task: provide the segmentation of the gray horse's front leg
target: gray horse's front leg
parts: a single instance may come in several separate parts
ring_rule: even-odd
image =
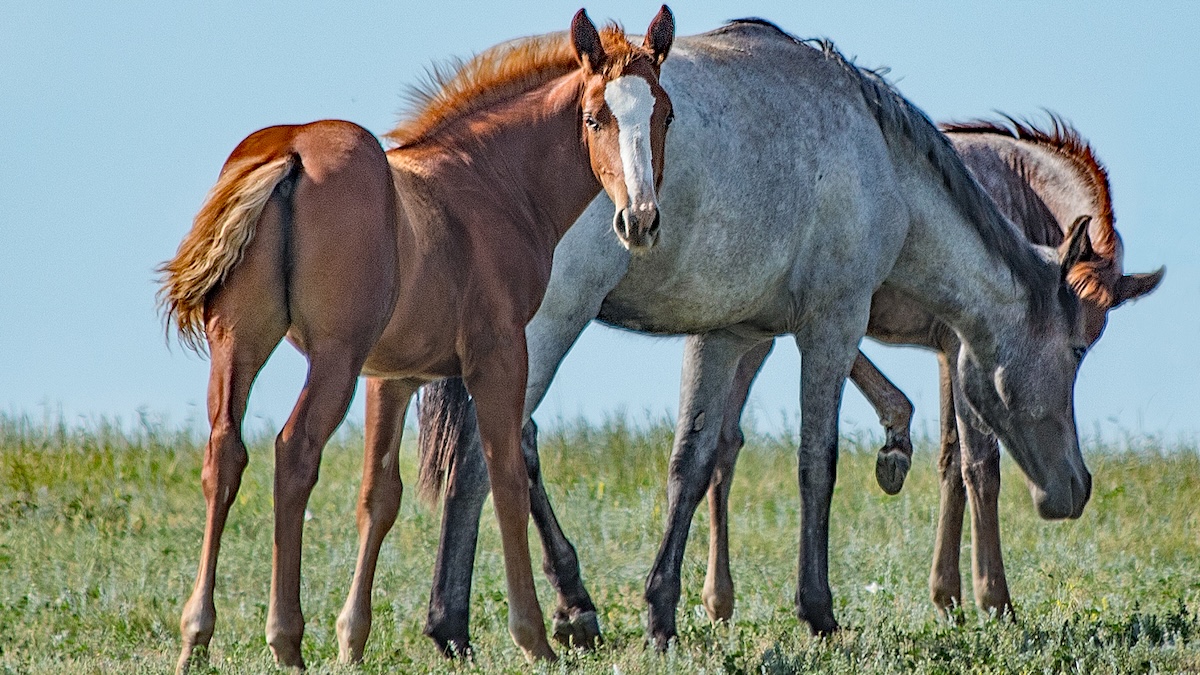
[[[900,390],[860,351],[857,355],[850,374],[850,378],[875,409],[886,432],[885,444],[878,452],[876,467],[877,484],[889,495],[899,494],[911,466],[912,448],[910,429],[913,413],[912,403],[904,393]]]
[[[645,588],[645,597],[648,604],[648,636],[659,650],[665,649],[676,634],[675,614],[681,590],[680,570],[689,529],[696,508],[711,480],[716,459],[717,440],[735,371],[741,358],[757,341],[722,331],[689,337],[686,341],[677,429],[669,467],[667,517],[667,529]]]
[[[834,322],[820,322],[795,336],[801,353],[801,437],[798,455],[798,479],[801,496],[801,530],[799,546],[799,581],[796,596],[797,616],[808,623],[815,634],[828,634],[839,629],[832,610],[832,596],[828,576],[829,558],[828,545],[830,508],[835,481],[838,452],[838,425],[841,396],[857,351],[857,345],[862,333],[855,339]]]

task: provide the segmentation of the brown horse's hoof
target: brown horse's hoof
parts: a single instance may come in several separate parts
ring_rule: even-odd
[[[909,456],[899,449],[891,447],[884,447],[878,452],[876,466],[876,478],[879,485],[884,492],[890,495],[897,495],[903,487],[908,472],[911,466],[911,460]]]
[[[552,622],[553,636],[555,640],[566,647],[587,650],[593,649],[600,643],[601,639],[597,613],[592,611],[566,610],[560,609],[555,612]]]

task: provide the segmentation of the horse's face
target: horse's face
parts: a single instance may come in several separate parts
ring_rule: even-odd
[[[670,98],[659,84],[660,67],[670,48],[674,35],[674,20],[665,4],[649,26],[642,48],[632,48],[632,53],[612,54],[607,52],[595,27],[581,9],[572,24],[572,41],[584,72],[581,118],[582,134],[587,147],[593,172],[616,207],[613,226],[622,243],[632,251],[649,249],[658,241],[659,215],[656,192],[661,183],[666,132],[673,116]]]
[[[971,423],[981,421],[999,437],[1027,477],[1031,494],[1040,515],[1045,519],[1078,518],[1091,495],[1091,478],[1080,451],[1073,406],[1073,391],[1078,368],[1088,346],[1081,304],[1065,282],[1066,272],[1077,262],[1087,236],[1086,225],[1074,229],[1067,242],[1065,255],[1059,266],[1063,280],[1056,288],[1045,291],[1054,293],[1046,321],[1029,321],[1027,316],[1010,326],[1004,342],[985,352],[964,344],[957,359],[961,395],[967,399],[958,406]]]

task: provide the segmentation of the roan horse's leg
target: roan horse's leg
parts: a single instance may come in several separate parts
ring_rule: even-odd
[[[407,407],[417,384],[408,380],[369,378],[367,384],[363,478],[357,510],[359,544],[356,568],[348,596],[336,624],[339,647],[339,662],[354,663],[361,661],[372,622],[371,595],[380,548],[384,538],[395,522],[401,502],[403,487],[398,468],[398,456]]]
[[[801,531],[799,553],[799,581],[796,596],[797,616],[808,623],[815,634],[827,634],[839,628],[832,611],[832,596],[828,578],[828,540],[830,507],[835,482],[838,450],[838,424],[841,395],[857,351],[857,345],[863,334],[849,335],[843,326],[831,321],[820,321],[806,326],[804,331],[796,333],[797,344],[801,351],[801,436],[798,457],[798,475],[801,497]],[[855,316],[853,307],[845,307],[845,316]],[[864,318],[867,314],[865,305],[861,314]]]
[[[717,448],[717,460],[707,494],[710,516],[710,540],[707,572],[702,593],[702,601],[710,618],[715,621],[728,621],[732,616],[734,605],[734,586],[730,570],[728,524],[728,500],[737,458],[744,441],[741,425],[741,420],[750,387],[774,345],[774,340],[768,340],[754,347],[744,355],[739,363],[725,408]]]
[[[739,360],[756,342],[723,331],[688,337],[686,342],[678,420],[668,480],[667,529],[651,572],[646,583],[645,597],[648,604],[648,633],[658,649],[665,649],[676,634],[675,614],[681,590],[680,569],[688,532],[695,509],[711,480],[716,459],[716,445],[732,382]]]
[[[972,553],[972,572],[974,592],[977,605],[980,609],[998,616],[1012,616],[1012,605],[1003,564],[1000,537],[998,503],[1000,485],[999,446],[995,436],[980,430],[960,413],[958,423],[962,453],[962,477],[966,485],[971,507]],[[963,411],[964,402],[956,399],[957,410]]]
[[[460,445],[454,459],[454,469],[448,472],[441,532],[425,632],[446,655],[461,654],[469,647],[468,620],[471,582],[481,510],[490,488],[475,422],[474,405],[472,401],[461,433],[467,440]],[[536,427],[526,424],[521,441],[530,483],[531,512],[543,544],[545,572],[558,593],[558,604],[553,617],[554,637],[563,644],[584,647],[594,644],[600,633],[594,606],[582,582],[575,549],[562,533],[546,495],[537,459]],[[597,312],[604,291],[592,293],[596,298],[589,303],[576,304],[589,297],[573,288],[569,297],[559,297],[552,285],[538,312],[525,331],[529,339],[529,379],[525,402],[526,420],[542,400],[561,361],[588,322]],[[587,287],[607,288],[598,281]],[[572,270],[578,273],[586,260]]]
[[[913,449],[910,434],[910,427],[914,408],[908,397],[886,378],[860,350],[851,369],[850,379],[870,402],[877,413],[886,433],[885,445],[877,452],[876,475],[878,484],[888,495],[896,495],[901,490],[910,467]]]
[[[180,624],[182,647],[176,671],[187,672],[194,658],[204,660],[215,626],[214,592],[220,541],[229,511],[239,489],[241,476],[249,460],[241,432],[248,397],[253,380],[287,330],[287,320],[278,265],[272,257],[246,256],[242,264],[230,271],[226,285],[213,294],[209,307],[209,319],[206,326],[211,362],[207,404],[211,431],[205,450],[201,478],[206,504],[206,520],[199,567],[193,591],[183,609]],[[275,228],[260,228],[258,240],[266,250],[282,250]],[[227,317],[238,315],[235,310],[246,303],[262,309],[233,321]],[[264,209],[264,218],[277,217],[278,205],[272,200]]]
[[[962,602],[961,588],[960,555],[963,521],[966,505],[966,493],[962,475],[958,425],[954,404],[950,364],[946,352],[938,352],[940,384],[940,453],[938,463],[940,486],[940,502],[932,568],[929,582],[932,601],[943,615],[950,618]]]

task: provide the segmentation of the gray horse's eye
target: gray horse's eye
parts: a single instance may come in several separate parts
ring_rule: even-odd
[[[1072,351],[1077,364],[1082,361],[1087,352],[1087,347],[1074,347]]]

